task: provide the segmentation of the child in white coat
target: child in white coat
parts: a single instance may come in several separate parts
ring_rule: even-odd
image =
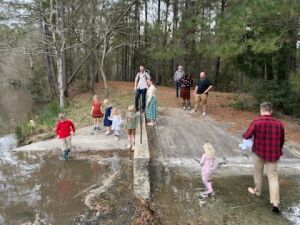
[[[118,109],[117,108],[113,108],[112,111],[111,115],[108,119],[112,121],[112,130],[114,134],[116,142],[117,140],[118,142],[120,138],[120,134],[122,119]]]

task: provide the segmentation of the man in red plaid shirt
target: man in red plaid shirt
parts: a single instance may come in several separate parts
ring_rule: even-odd
[[[252,150],[254,159],[254,188],[250,187],[248,188],[248,192],[256,196],[260,196],[262,191],[264,165],[266,165],[267,174],[269,183],[270,197],[270,202],[272,205],[272,211],[277,214],[280,214],[279,205],[280,201],[279,188],[278,174],[277,169],[277,165],[278,161],[282,155],[282,150],[284,143],[284,139],[285,137],[283,124],[277,120],[272,117],[272,107],[271,103],[265,102],[260,105],[260,112],[261,116],[253,120],[250,126],[246,132],[242,137],[246,139],[254,138]]]

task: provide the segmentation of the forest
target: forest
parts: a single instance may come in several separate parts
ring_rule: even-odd
[[[0,78],[9,80],[14,83],[25,83],[35,97],[52,99],[59,102],[61,108],[64,108],[66,100],[73,90],[94,90],[96,83],[103,82],[105,94],[109,94],[108,80],[133,81],[140,64],[145,65],[158,85],[173,86],[173,75],[179,65],[183,65],[185,69],[196,80],[200,71],[206,71],[218,91],[247,93],[254,97],[252,105],[244,99],[234,105],[242,109],[255,109],[262,99],[271,101],[279,112],[297,117],[300,117],[300,71],[299,64],[300,32],[299,27],[300,1],[296,0],[153,0],[71,0],[0,0]]]

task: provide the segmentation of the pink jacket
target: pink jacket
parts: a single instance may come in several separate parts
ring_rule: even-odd
[[[214,166],[214,157],[210,156],[206,154],[203,154],[201,159],[200,162],[200,166],[202,166],[202,173],[212,173]]]

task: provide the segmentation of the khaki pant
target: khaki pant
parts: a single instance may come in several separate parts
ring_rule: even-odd
[[[62,151],[69,149],[71,150],[71,136],[67,136],[69,137],[63,138],[61,139],[62,147]]]
[[[263,182],[263,175],[264,165],[266,165],[266,169],[268,180],[269,185],[270,201],[271,204],[279,204],[280,202],[279,185],[277,167],[277,161],[273,162],[268,162],[261,159],[260,159],[255,153],[253,157],[254,161],[254,178],[255,190],[258,195],[261,195]]]
[[[195,107],[194,111],[197,111],[199,106],[200,103],[202,106],[202,112],[206,112],[206,110],[208,95],[206,94],[196,94],[195,97]]]

